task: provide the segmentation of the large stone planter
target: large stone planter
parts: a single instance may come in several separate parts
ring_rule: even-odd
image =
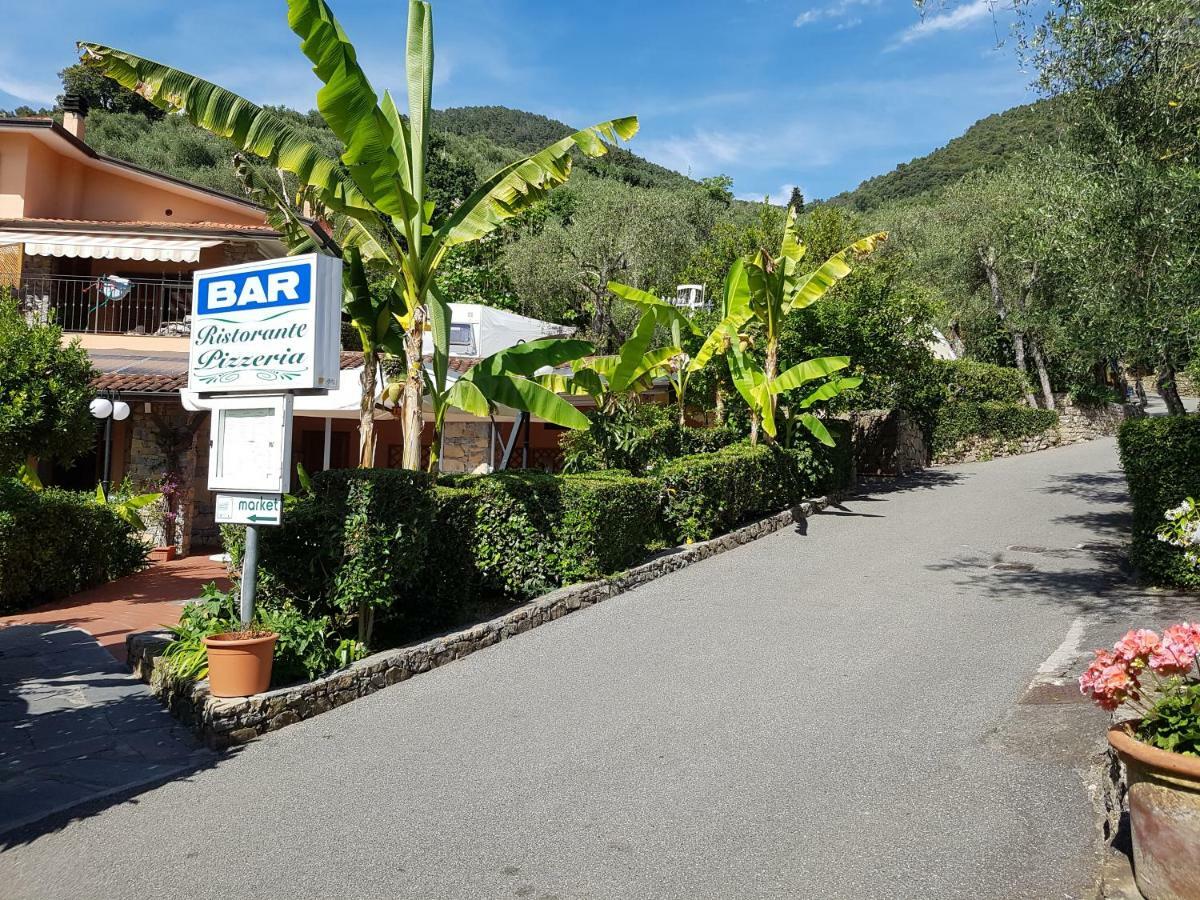
[[[1134,852],[1134,875],[1139,890],[1149,900],[1200,900],[1200,759],[1169,752],[1145,744],[1132,736],[1129,722],[1109,729],[1108,740],[1126,766],[1129,808]]]

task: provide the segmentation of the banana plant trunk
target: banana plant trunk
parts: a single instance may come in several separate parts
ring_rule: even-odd
[[[412,323],[406,335],[406,354],[408,361],[408,370],[402,398],[402,418],[403,440],[402,468],[418,472],[421,468],[421,442],[424,422],[422,405],[424,389],[423,376],[423,351],[425,311],[422,306],[414,315]]]
[[[360,434],[360,449],[359,468],[373,468],[376,445],[376,437],[374,425],[374,406],[377,389],[378,357],[375,351],[369,350],[363,353],[363,370],[360,381],[362,391],[360,403],[359,428]]]
[[[770,385],[776,377],[778,365],[778,345],[776,341],[768,341],[766,352],[764,370],[764,384]],[[776,395],[768,393],[766,400],[769,405],[772,422],[776,409]],[[764,432],[768,444],[775,444],[775,439],[768,433]]]

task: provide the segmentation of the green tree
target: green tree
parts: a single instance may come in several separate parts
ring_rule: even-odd
[[[102,74],[83,64],[77,63],[64,68],[58,74],[63,86],[63,93],[57,97],[57,106],[61,109],[65,95],[74,95],[82,99],[91,111],[102,111],[112,113],[135,113],[152,120],[162,118],[163,111],[136,93],[106,78]]]
[[[608,290],[609,281],[619,281],[656,294],[673,294],[678,277],[717,218],[719,205],[703,192],[694,189],[684,192],[659,188],[632,188],[618,182],[591,178],[581,180],[571,191],[574,201],[568,208],[529,225],[503,252],[506,271],[521,301],[523,311],[540,318],[579,325],[603,352],[612,352],[624,342],[640,317],[637,311],[622,302]]]
[[[401,403],[404,468],[420,469],[423,399],[427,388],[436,410],[447,401],[450,316],[436,283],[437,269],[453,247],[481,239],[528,208],[570,177],[573,153],[602,157],[616,141],[634,136],[638,121],[632,117],[607,121],[564,137],[541,151],[510,164],[488,178],[459,206],[439,216],[428,188],[434,53],[430,4],[410,0],[405,58],[408,81],[408,117],[402,117],[389,92],[378,95],[359,66],[354,48],[324,0],[289,0],[288,20],[323,87],[317,93],[317,108],[344,148],[339,160],[330,160],[289,121],[222,88],[191,75],[114,48],[87,42],[79,44],[87,63],[161,108],[183,111],[194,124],[234,141],[243,150],[295,175],[313,202],[353,223],[341,236],[344,248],[388,272],[392,295],[385,311],[403,328],[407,371]],[[368,410],[376,395],[376,346],[369,341],[364,327],[363,406]],[[364,421],[360,463],[369,464],[374,448],[373,426]],[[421,352],[427,325],[433,336],[432,376],[427,378]]]
[[[61,329],[56,325],[38,323],[27,318],[10,296],[0,293],[0,473],[11,475],[32,458],[67,464],[90,448],[96,434],[96,421],[90,416],[89,405],[95,394],[89,385],[94,373],[90,360],[77,341],[63,346]]]

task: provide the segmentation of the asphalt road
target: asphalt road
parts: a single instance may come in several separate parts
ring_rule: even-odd
[[[1061,693],[1039,704],[1025,692],[1049,656],[1069,675],[1077,655],[1153,602],[1124,583],[1111,542],[1123,540],[1128,512],[1112,439],[1019,457],[937,470],[726,554],[259,741],[215,766],[6,849],[0,857],[0,895],[5,897],[438,898],[1066,898],[1094,896],[1098,855],[1088,767],[1100,746],[1104,717]]]

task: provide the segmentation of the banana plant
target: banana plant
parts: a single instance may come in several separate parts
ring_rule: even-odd
[[[154,61],[97,43],[80,42],[83,61],[164,110],[183,112],[192,123],[234,142],[242,151],[264,159],[272,167],[290,172],[325,208],[361,223],[394,277],[396,289],[388,312],[404,330],[407,371],[402,397],[403,467],[419,469],[424,383],[422,344],[427,324],[433,336],[432,382],[440,393],[448,389],[450,316],[447,304],[432,291],[437,268],[453,246],[481,239],[512,217],[517,216],[569,179],[575,150],[593,158],[606,154],[610,146],[633,137],[639,125],[635,116],[609,120],[574,133],[525,158],[506,166],[488,178],[459,206],[438,217],[426,191],[434,57],[430,3],[420,0],[409,1],[405,60],[409,115],[403,117],[389,92],[377,93],[360,67],[355,50],[325,0],[288,0],[288,21],[322,85],[317,94],[317,108],[344,147],[339,160],[327,157],[284,119],[217,85]],[[370,256],[366,247],[359,247],[365,261]]]
[[[120,500],[115,500],[105,496],[103,484],[98,484],[95,491],[94,500],[97,505],[108,506],[116,516],[133,528],[139,531],[145,530],[146,526],[138,510],[162,500],[162,494],[157,492],[130,496]]]
[[[537,373],[547,367],[553,368],[586,356],[594,351],[593,345],[586,341],[551,338],[512,346],[481,360],[465,372],[446,391],[438,391],[427,372],[428,387],[433,403],[436,435],[440,436],[448,410],[455,407],[478,417],[493,416],[499,406],[521,410],[553,424],[576,430],[588,428],[590,422],[578,409],[552,389],[542,384]],[[394,403],[404,389],[402,383],[394,382],[385,387],[384,398]],[[435,470],[440,456],[440,440],[436,437],[429,456],[429,470]]]
[[[756,443],[760,426],[772,442],[777,436],[776,414],[780,395],[847,368],[849,357],[826,357],[808,360],[778,374],[778,348],[786,315],[813,305],[851,271],[850,259],[864,257],[888,237],[884,231],[861,238],[806,274],[800,269],[807,250],[797,235],[795,210],[789,208],[780,249],[776,255],[763,248],[752,256],[735,261],[727,276],[722,306],[723,317],[690,364],[698,369],[717,353],[725,354],[735,387],[751,411],[751,443]],[[834,442],[822,422],[807,409],[861,384],[861,378],[838,378],[827,382],[796,405],[803,411],[799,421],[821,442],[830,445]],[[753,322],[757,324],[764,340],[765,363],[760,367],[749,351],[753,337],[744,329]]]

